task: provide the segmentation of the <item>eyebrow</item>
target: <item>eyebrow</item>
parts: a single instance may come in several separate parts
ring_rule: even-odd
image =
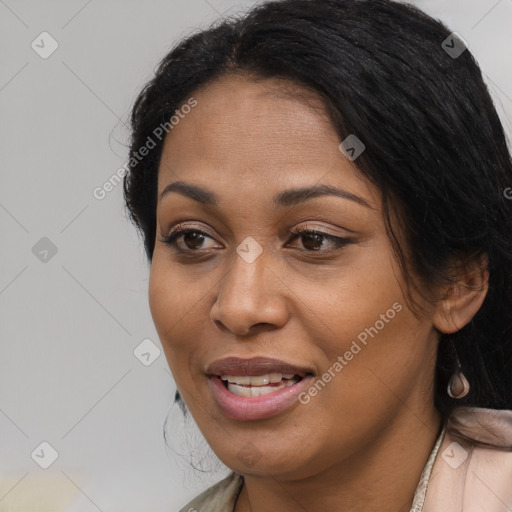
[[[289,189],[279,193],[273,199],[273,204],[275,209],[280,209],[293,206],[313,198],[328,195],[335,196],[355,202],[370,209],[374,209],[367,201],[356,195],[342,189],[328,185],[322,184],[318,184],[312,186]],[[175,192],[210,207],[217,207],[220,202],[219,196],[210,190],[193,184],[180,181],[169,183],[160,194],[159,200],[171,192]]]

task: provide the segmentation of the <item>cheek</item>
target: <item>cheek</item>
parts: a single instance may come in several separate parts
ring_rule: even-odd
[[[162,253],[163,251],[155,249],[149,280],[149,306],[157,329],[165,330],[164,337],[178,338],[175,333],[185,325],[189,324],[196,318],[199,311],[204,305],[210,285],[205,281],[204,276],[200,279],[195,279],[190,271],[169,261]]]
[[[315,411],[328,423],[335,425],[344,418],[349,410],[352,418],[344,427],[353,436],[365,425],[384,421],[391,411],[396,410],[409,400],[410,393],[420,384],[428,385],[428,371],[435,364],[435,343],[428,323],[417,319],[400,296],[400,291],[369,301],[360,309],[356,307],[351,314],[338,310],[338,316],[332,319],[323,346],[323,364],[314,386],[318,391],[312,391],[316,398]],[[326,382],[324,386],[319,380]]]
[[[417,319],[408,307],[403,292],[405,285],[396,278],[401,275],[393,262],[383,251],[367,252],[366,256],[330,282],[318,283],[312,280],[303,293],[304,303],[311,307],[304,309],[303,326],[310,329],[308,336],[311,340],[323,340],[315,348],[315,354],[322,363],[319,369],[329,383],[324,387],[318,383],[318,404],[327,411],[332,403],[344,404],[343,410],[366,410],[369,402],[377,402],[378,409],[384,404],[395,401],[394,394],[405,395],[416,374],[432,355],[431,326],[427,321]]]
[[[194,286],[187,282],[183,282],[182,275],[163,263],[155,252],[150,273],[148,295],[150,309],[154,324],[157,331],[170,367],[173,373],[184,366],[182,361],[194,352],[194,338],[199,339],[189,334],[193,331],[193,321],[197,316],[193,311],[200,307],[200,296],[195,290]]]
[[[411,321],[410,315],[405,314],[406,303],[402,290],[405,286],[396,279],[399,274],[386,250],[386,246],[359,252],[344,266],[327,275],[325,279],[318,279],[314,277],[302,282],[296,289],[303,305],[301,316],[306,315],[307,320],[302,325],[320,329],[322,334],[310,332],[310,339],[330,340],[322,347],[331,360],[349,350],[352,341],[359,339],[363,347],[365,341],[374,337],[385,338],[405,326]]]
[[[166,336],[170,333],[178,317],[176,307],[177,306],[176,295],[173,291],[173,286],[171,282],[161,270],[161,266],[158,261],[158,258],[154,257],[150,273],[148,293],[149,303],[151,314],[162,343],[165,343]]]

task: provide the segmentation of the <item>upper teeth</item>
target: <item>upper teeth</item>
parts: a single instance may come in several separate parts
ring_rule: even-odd
[[[258,376],[242,376],[222,375],[221,378],[222,380],[241,385],[262,386],[266,385],[270,383],[279,383],[283,379],[292,379],[294,376],[294,374],[269,373],[264,375]]]

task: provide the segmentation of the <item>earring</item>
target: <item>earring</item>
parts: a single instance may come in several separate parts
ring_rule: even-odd
[[[466,378],[462,372],[459,367],[459,370],[453,374],[448,384],[447,391],[448,394],[451,398],[458,399],[465,397],[469,393],[470,385]]]

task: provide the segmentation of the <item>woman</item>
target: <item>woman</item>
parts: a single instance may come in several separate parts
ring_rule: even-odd
[[[512,183],[512,165],[503,130],[478,67],[462,39],[414,7],[385,0],[285,0],[261,4],[241,19],[225,21],[183,40],[163,60],[133,107],[130,171],[125,180],[125,199],[131,217],[141,232],[151,266],[149,292],[151,312],[179,392],[177,399],[188,409],[214,452],[233,473],[184,507],[183,511],[303,511],[337,510],[393,512],[402,511],[506,511],[512,504],[512,204],[505,192]]]

